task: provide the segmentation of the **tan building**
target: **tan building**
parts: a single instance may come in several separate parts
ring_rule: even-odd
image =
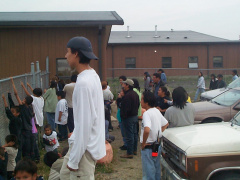
[[[92,43],[94,53],[98,56],[100,60],[91,62],[91,66],[99,73],[100,77],[105,78],[106,76],[106,49],[112,25],[123,25],[123,20],[115,11],[98,11],[96,12],[4,12],[0,13],[0,79],[11,76],[18,75],[30,72],[30,66],[31,62],[39,61],[40,65],[40,69],[45,70],[46,60],[47,55],[49,58],[49,69],[52,76],[56,74],[67,77],[70,75],[71,71],[69,68],[65,58],[66,49],[66,45],[69,39],[76,36],[83,36],[89,39]]]
[[[222,70],[230,68],[236,69],[240,68],[240,41],[232,41],[204,34],[192,31],[132,31],[128,32],[120,31],[112,31],[110,37],[108,45],[107,54],[108,73],[108,77],[117,77],[121,75],[132,76],[136,76],[140,75],[143,76],[144,71],[150,70],[146,68],[166,68],[167,74],[170,75],[197,75],[196,70],[205,70],[206,75],[206,69],[212,69],[216,73],[222,73]],[[209,70],[208,73],[212,73]]]

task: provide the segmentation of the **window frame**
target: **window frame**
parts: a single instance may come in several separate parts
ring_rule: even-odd
[[[125,67],[126,69],[136,68],[136,57],[125,57]],[[134,60],[134,63],[127,63],[127,60],[131,59],[130,60]],[[131,67],[128,67],[128,66],[131,66]],[[132,66],[131,66],[132,65]]]
[[[213,56],[213,68],[223,68],[223,56]],[[216,66],[215,64],[217,63],[214,63],[214,58],[221,58],[221,66]],[[218,64],[219,64],[219,63],[218,62]]]
[[[188,59],[188,68],[191,69],[198,69],[198,56],[189,56]],[[197,58],[197,62],[190,62],[192,59],[189,58]]]
[[[162,57],[162,68],[168,68],[172,68],[172,57]],[[168,60],[163,58],[169,58],[170,59],[170,63],[169,62],[165,63],[167,62],[164,62],[164,60]],[[166,66],[166,64],[170,64],[170,67],[168,66]]]

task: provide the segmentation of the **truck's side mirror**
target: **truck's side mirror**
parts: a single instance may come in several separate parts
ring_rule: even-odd
[[[232,108],[235,110],[240,111],[240,103],[239,103]]]

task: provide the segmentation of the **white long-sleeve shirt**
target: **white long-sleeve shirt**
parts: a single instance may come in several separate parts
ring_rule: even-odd
[[[92,155],[93,159],[98,160],[106,155],[105,138],[105,123],[104,104],[102,88],[99,77],[95,71],[96,70],[90,69],[92,70],[85,70],[78,75],[77,81],[74,89],[72,103],[73,101],[73,105],[74,123],[75,127],[72,135],[69,139],[69,145],[72,145],[72,147],[69,158],[68,167],[75,169],[79,169],[78,165],[82,157],[86,150]]]
[[[199,77],[198,81],[197,88],[201,88],[205,89],[205,81],[203,76]]]

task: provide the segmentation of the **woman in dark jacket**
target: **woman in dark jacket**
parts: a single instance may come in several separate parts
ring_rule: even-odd
[[[211,74],[211,78],[209,88],[211,90],[217,89],[217,84],[218,80],[215,75],[216,74]]]

